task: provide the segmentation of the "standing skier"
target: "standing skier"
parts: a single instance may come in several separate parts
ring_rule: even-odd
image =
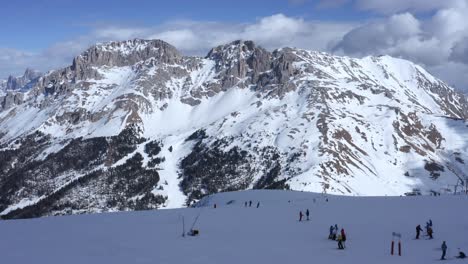
[[[299,216],[299,221],[302,221],[303,214],[302,211],[300,211]]]
[[[251,199],[249,202],[249,207],[251,207],[252,203]]]
[[[245,201],[244,206],[247,207],[247,201]]]
[[[337,228],[335,228],[337,227],[333,228],[332,239],[335,240],[337,239]]]
[[[416,230],[416,239],[419,239],[420,233],[422,231],[423,231],[420,225],[417,225]]]
[[[340,233],[337,238],[338,244],[338,249],[344,249],[342,241],[342,237]]]
[[[447,249],[446,241],[443,241],[442,246],[441,244],[442,253],[441,260],[445,260],[445,257]]]
[[[334,229],[333,225],[331,225],[329,231],[329,237],[327,238],[332,239],[333,239],[333,235]]]
[[[260,202],[258,202],[256,208],[259,208],[260,204]]]
[[[433,230],[431,226],[429,226],[427,231],[429,238],[429,239],[433,239],[432,233],[433,235]]]
[[[345,247],[346,235],[344,230],[342,227],[341,231],[341,235],[340,233],[343,244],[343,247]]]
[[[307,219],[305,220],[309,221],[309,211],[307,208],[306,213],[306,217]]]

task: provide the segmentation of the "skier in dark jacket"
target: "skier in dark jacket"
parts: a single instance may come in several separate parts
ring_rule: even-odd
[[[419,224],[416,228],[416,239],[419,239],[420,233],[422,231],[423,231],[420,225]]]
[[[308,222],[309,220],[309,211],[307,208],[306,212],[306,216]]]
[[[432,233],[433,235],[433,231],[432,227],[429,226],[427,231],[429,238],[429,239],[433,239]]]
[[[329,231],[329,239],[333,239],[333,235],[334,227],[335,226],[331,225]]]
[[[260,204],[260,202],[258,202],[256,208],[259,208]]]
[[[458,254],[457,258],[462,259],[466,258],[466,254],[459,249],[458,248],[459,252],[459,256]]]
[[[252,203],[251,199],[249,202],[249,207],[251,207]]]
[[[447,249],[446,241],[443,241],[442,246],[441,244],[442,253],[441,260],[445,260],[445,257]]]
[[[300,211],[299,216],[299,221],[302,221],[303,214],[302,211]]]

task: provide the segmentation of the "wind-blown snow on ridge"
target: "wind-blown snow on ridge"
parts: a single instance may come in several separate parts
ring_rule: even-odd
[[[49,73],[38,80],[35,87],[23,94],[24,99],[0,111],[0,141],[2,145],[4,175],[0,182],[0,188],[4,193],[0,200],[0,210],[10,217],[23,217],[55,214],[162,207],[170,208],[182,206],[211,193],[252,188],[282,188],[350,195],[400,195],[414,188],[438,191],[466,177],[468,132],[465,121],[468,116],[468,104],[465,97],[411,62],[386,56],[357,59],[298,49],[285,48],[269,52],[249,41],[238,41],[214,48],[205,58],[181,56],[174,47],[162,41],[133,40],[96,45],[75,58],[72,66]],[[33,200],[45,196],[44,201],[17,211],[7,210],[24,199]],[[128,170],[139,172],[127,178]],[[85,175],[79,180],[67,175]],[[79,151],[89,152],[87,156],[79,155]],[[44,184],[38,189],[32,182]],[[67,178],[65,186],[57,183]]]

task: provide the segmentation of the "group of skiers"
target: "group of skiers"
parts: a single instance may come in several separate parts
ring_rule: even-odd
[[[426,236],[430,238],[428,239],[433,239],[433,224],[431,219],[428,219],[430,220],[426,222],[425,230],[426,228]],[[441,246],[442,253],[441,260],[445,260],[445,258],[447,251],[447,246],[446,241],[443,241],[443,242]],[[419,239],[421,231],[423,231],[423,230],[420,225],[417,225],[416,228],[416,239]],[[459,249],[459,255],[456,257],[462,259],[466,258],[466,256],[464,252]]]
[[[248,207],[246,206],[251,207],[252,207],[252,201],[250,200],[251,201],[246,202],[248,201],[245,201],[244,206],[244,207]],[[257,202],[256,208],[259,208],[260,204],[260,202]]]
[[[338,234],[338,227],[336,223],[334,226],[330,226],[329,231],[329,237],[327,237],[331,240],[337,241],[338,243],[338,249],[343,249],[345,248],[345,244],[344,243],[346,240],[347,239],[346,234],[343,228],[342,228],[340,232]]]
[[[433,239],[433,230],[432,225],[433,227],[432,221],[430,218],[429,220],[426,224],[425,229],[426,227],[426,236],[430,237],[429,238],[429,239]],[[420,225],[417,225],[416,228],[416,239],[419,239],[420,236],[420,232],[423,231],[423,230]]]
[[[310,213],[308,208],[305,213],[306,217],[306,220],[309,221],[309,217]],[[304,215],[302,211],[300,211],[299,214],[299,221],[301,222],[303,218]]]

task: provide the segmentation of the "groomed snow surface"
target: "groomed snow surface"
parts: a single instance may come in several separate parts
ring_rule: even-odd
[[[89,263],[162,263],[236,263],[361,263],[439,263],[441,242],[446,239],[448,247],[448,262],[459,263],[468,263],[468,259],[463,260],[455,259],[459,247],[466,253],[468,249],[468,212],[466,208],[468,196],[372,197],[326,197],[318,194],[302,192],[261,190],[218,194],[200,201],[203,207],[182,209],[40,218],[41,219],[0,221],[0,263]],[[330,225],[336,224],[347,232],[346,250],[338,250],[336,242],[327,239]],[[434,239],[414,240],[416,224],[423,226],[428,219],[433,221]],[[402,256],[390,256],[392,232],[402,233]],[[186,232],[198,217],[194,228],[201,230],[198,237],[182,236],[182,218],[184,218]],[[310,221],[298,222],[299,210],[312,212]],[[252,207],[244,208],[244,201],[253,201]],[[258,201],[261,207],[255,208]]]

